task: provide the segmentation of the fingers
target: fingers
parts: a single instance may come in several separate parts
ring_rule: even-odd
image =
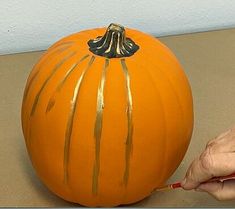
[[[207,192],[208,193],[215,197],[218,200],[228,200],[235,199],[235,180],[226,180],[228,181],[221,182],[217,182],[201,184],[196,190],[197,191]]]
[[[223,182],[216,182],[204,183],[214,177],[223,176],[229,175],[235,172],[235,126],[227,131],[221,134],[214,139],[208,142],[205,150],[199,157],[194,160],[188,169],[185,178],[181,183],[182,187],[187,190],[194,189],[197,191],[202,191],[207,192],[219,200],[235,199],[235,179],[231,180],[227,180]]]
[[[235,130],[233,129],[229,129],[229,130],[219,135],[219,136],[212,140],[207,143],[206,148],[207,149],[209,149],[210,148],[212,152],[216,153],[221,152],[234,152],[235,150]]]
[[[235,172],[235,153],[221,153],[213,154],[209,151],[205,151],[200,157],[193,161],[186,174],[185,178],[181,183],[182,187],[187,190],[196,188],[202,183],[216,176],[225,176]]]
[[[223,176],[231,174],[235,171],[235,166],[233,162],[235,162],[235,126],[227,131],[221,134],[214,139],[208,142],[205,151],[201,155],[201,156],[194,160],[190,166],[186,174],[185,179],[180,183],[184,189],[195,189],[200,184],[216,176]]]
[[[213,139],[209,141],[208,142],[206,146],[206,148],[213,145],[217,144],[219,141],[220,140],[224,138],[228,138],[226,137],[231,133],[232,129],[230,129],[222,133]]]

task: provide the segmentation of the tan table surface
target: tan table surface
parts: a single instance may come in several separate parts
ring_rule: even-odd
[[[194,98],[195,120],[194,132],[190,146],[183,161],[169,181],[173,182],[182,178],[191,161],[202,151],[207,141],[215,136],[235,123],[235,29],[225,30],[166,37],[160,38],[176,55],[183,66],[191,84]],[[20,112],[23,89],[28,75],[33,66],[43,52],[34,52],[11,55],[0,56],[0,206],[42,206],[47,207],[79,206],[64,201],[53,194],[40,182],[32,168],[26,150],[21,129]],[[185,191],[180,189],[175,191],[156,193],[140,202],[130,206],[147,207],[222,207],[235,206],[235,201],[220,202],[214,199],[207,194],[193,191]]]

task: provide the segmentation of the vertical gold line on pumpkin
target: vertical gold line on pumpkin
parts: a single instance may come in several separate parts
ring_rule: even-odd
[[[87,66],[82,72],[77,82],[73,93],[73,97],[72,97],[70,110],[66,128],[65,136],[64,151],[64,182],[67,183],[68,181],[68,165],[69,161],[70,147],[72,132],[74,120],[75,112],[76,110],[78,97],[80,89],[81,86],[85,75],[88,70],[91,66],[95,59],[95,58],[96,57],[92,56]]]
[[[31,137],[31,132],[32,128],[31,130],[32,123],[29,123],[27,127],[26,125],[26,134],[25,141],[28,153],[31,160],[32,160],[31,153],[31,139],[30,141]]]
[[[35,65],[33,69],[37,70],[36,71],[32,77],[30,81],[25,90],[23,101],[24,103],[27,98],[29,90],[33,83],[34,81],[35,83],[36,79],[38,76],[40,72],[42,66],[41,65],[45,62],[52,57],[54,56],[51,56],[57,53],[59,54],[61,53],[67,49],[71,47],[71,43],[68,47],[67,45],[69,44],[61,44],[55,47],[55,48],[48,52],[43,56],[46,56],[46,58],[39,61],[39,63]],[[29,124],[25,126],[28,127],[29,127],[31,123],[28,123]],[[30,139],[30,137],[27,138]],[[30,117],[29,120],[30,122]],[[28,133],[28,131],[26,132]],[[26,135],[28,136],[28,134]],[[67,46],[64,46],[65,45]]]
[[[40,97],[42,92],[50,80],[54,75],[57,71],[64,63],[66,61],[74,55],[77,53],[75,51],[70,53],[66,56],[58,63],[56,65],[52,70],[49,75],[43,83],[43,84],[38,92],[35,97],[31,111],[31,114],[29,115],[33,116],[33,114],[34,114]]]
[[[36,73],[33,74],[32,77],[27,86],[25,89],[24,96],[23,97],[23,101],[25,101],[25,99],[26,99],[30,88],[33,82],[37,76],[40,71],[38,70],[37,69]]]
[[[87,58],[89,57],[88,53],[87,55],[83,56],[81,59],[74,63],[66,73],[62,80],[60,81],[55,90],[50,98],[46,109],[46,113],[50,111],[53,107],[55,103],[55,94],[61,90],[64,84],[68,78],[69,76],[75,69],[78,65],[79,64]]]
[[[98,182],[100,167],[100,145],[102,130],[103,111],[104,107],[104,89],[106,78],[106,73],[109,63],[109,59],[105,59],[104,67],[103,68],[102,72],[101,79],[98,90],[97,95],[97,102],[96,115],[94,132],[95,144],[95,161],[93,170],[92,187],[92,192],[95,196],[97,194],[98,188]]]
[[[31,86],[36,79],[41,69],[41,65],[50,58],[51,58],[51,56],[57,53],[61,53],[67,49],[71,46],[71,43],[69,46],[68,43],[66,44],[61,44],[52,49],[52,51],[48,52],[48,54],[46,58],[40,62],[39,61],[39,66],[37,65],[32,69],[38,68],[36,72],[33,74],[31,79],[25,89],[24,95],[23,97],[23,101],[25,101],[28,95],[29,90]],[[60,48],[61,47],[63,48]]]
[[[130,85],[130,77],[127,66],[125,60],[126,59],[121,59],[121,64],[122,68],[125,78],[126,87],[127,95],[127,134],[126,141],[125,160],[125,169],[123,177],[123,181],[125,185],[126,186],[128,182],[129,174],[130,161],[130,157],[132,149],[132,140],[133,130],[132,111],[132,95]]]

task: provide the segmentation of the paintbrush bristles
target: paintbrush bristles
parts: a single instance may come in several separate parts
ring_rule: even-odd
[[[154,192],[157,191],[157,192],[160,191],[165,191],[173,189],[171,186],[172,185],[168,185],[160,188],[155,189]]]
[[[167,191],[172,190],[177,188],[181,188],[181,183],[179,182],[175,182],[177,183],[170,184],[163,187],[157,188],[152,192],[159,191]]]

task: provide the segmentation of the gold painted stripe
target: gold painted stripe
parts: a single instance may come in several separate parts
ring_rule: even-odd
[[[52,46],[48,48],[48,50],[52,50],[53,48],[53,50],[59,46],[64,45],[71,45],[75,43],[75,41],[69,41],[65,42],[59,43],[55,45],[52,45]]]
[[[78,80],[74,90],[73,95],[71,102],[71,106],[69,115],[67,123],[65,135],[64,152],[64,182],[67,183],[68,181],[68,170],[69,156],[71,139],[73,126],[75,113],[77,105],[78,96],[79,94],[80,88],[82,84],[83,79],[86,73],[91,66],[95,59],[95,58],[96,57],[92,56],[87,66],[83,71],[81,75]]]
[[[42,92],[50,80],[57,71],[64,63],[66,61],[74,55],[76,54],[76,51],[75,51],[73,52],[72,52],[67,55],[58,63],[56,65],[52,70],[48,77],[47,78],[44,82],[40,89],[36,95],[34,100],[30,115],[33,116],[33,114],[34,114],[40,97]]]
[[[32,144],[31,138],[32,124],[33,123],[29,123],[27,127],[26,125],[26,136],[25,140],[27,149],[27,151],[31,160],[32,160],[31,149],[31,142]]]
[[[38,69],[34,75],[33,75],[26,88],[25,89],[24,96],[23,97],[23,101],[25,101],[27,97],[29,90],[33,82],[36,78],[39,72],[40,72]]]
[[[97,97],[97,103],[96,116],[94,132],[95,144],[95,162],[93,171],[92,188],[92,192],[95,196],[97,194],[98,188],[98,180],[100,168],[100,145],[102,130],[103,111],[104,107],[104,87],[106,79],[106,73],[109,63],[109,59],[106,59],[105,62],[102,72],[101,79],[98,90]]]
[[[30,88],[34,81],[37,77],[41,69],[42,64],[46,62],[49,58],[50,60],[52,56],[57,53],[59,54],[61,53],[70,47],[71,45],[66,44],[66,46],[63,45],[65,44],[61,44],[57,46],[52,50],[54,51],[49,52],[46,58],[37,64],[39,64],[39,66],[37,65],[33,68],[34,70],[37,66],[38,67],[37,71],[34,74],[29,82],[29,83],[25,89],[24,95],[23,97],[23,101],[25,101],[28,95],[29,91]],[[63,48],[60,48],[61,47]]]
[[[83,56],[81,59],[74,63],[66,73],[62,80],[60,81],[52,95],[50,99],[49,100],[46,110],[46,113],[50,111],[54,106],[55,102],[55,97],[56,93],[58,93],[62,88],[64,84],[68,78],[69,76],[75,69],[78,65],[79,64],[87,58],[89,57],[88,53],[87,55]]]
[[[125,156],[126,162],[124,174],[123,179],[124,184],[127,185],[129,176],[130,158],[131,153],[132,149],[132,140],[133,130],[132,111],[132,97],[130,85],[130,78],[127,66],[125,60],[126,59],[121,59],[121,63],[122,67],[125,77],[126,86],[127,94],[127,119],[128,125],[127,123],[128,128],[126,142],[126,151]]]
[[[60,45],[48,53],[47,52],[47,57],[44,59],[40,60],[38,64],[35,65],[33,69],[37,70],[36,71],[29,82],[29,83],[26,88],[24,94],[23,102],[24,101],[27,99],[28,93],[30,89],[31,85],[32,87],[33,82],[35,82],[38,75],[39,75],[42,65],[45,62],[49,60],[47,59],[51,59],[52,55],[53,55],[57,53],[59,54],[66,50],[67,49],[71,47],[69,46],[63,46],[62,48],[62,44]],[[25,125],[27,129],[28,126],[29,128],[30,123],[29,122]],[[30,119],[29,120],[30,122]]]

